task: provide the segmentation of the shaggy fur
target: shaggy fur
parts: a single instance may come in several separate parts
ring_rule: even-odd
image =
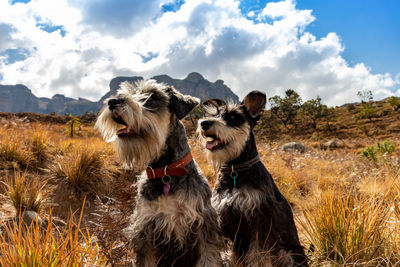
[[[126,234],[130,236],[132,241],[132,246],[136,254],[136,266],[219,266],[221,262],[219,251],[222,244],[221,233],[216,219],[217,215],[211,204],[211,192],[207,181],[193,159],[186,167],[187,176],[171,176],[169,195],[164,195],[163,190],[164,185],[161,178],[148,179],[145,173],[138,179],[138,193],[136,199],[136,207],[131,220],[131,226],[126,230]],[[183,158],[190,150],[187,141],[185,130],[180,120],[199,103],[197,99],[181,94],[173,88],[152,81],[142,81],[134,86],[130,84],[123,84],[116,97],[108,100],[100,115],[96,124],[106,140],[115,142],[118,153],[128,166],[143,169],[148,166],[154,169],[166,166]]]
[[[270,174],[261,161],[236,172],[236,188],[229,168],[248,162],[258,156],[254,135],[252,131],[264,109],[266,101],[265,93],[254,91],[248,94],[241,105],[236,105],[215,99],[207,101],[203,104],[208,115],[205,119],[199,121],[198,132],[207,149],[208,158],[213,161],[213,165],[219,169],[223,166],[225,171],[220,172],[217,183],[214,189],[212,202],[221,220],[221,226],[224,236],[230,241],[232,248],[232,260],[236,265],[251,266],[307,266],[307,259],[300,244],[291,209],[287,201],[279,191]]]

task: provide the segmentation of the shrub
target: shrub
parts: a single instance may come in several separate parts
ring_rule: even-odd
[[[379,158],[383,157],[383,159],[387,159],[386,156],[388,155],[390,156],[396,149],[395,145],[389,140],[385,140],[382,144],[379,141],[375,147],[371,146],[368,146],[363,149],[360,156],[376,163],[376,161],[377,163]]]
[[[392,109],[396,111],[400,110],[400,97],[390,96],[392,97],[388,98],[387,102],[391,105]]]
[[[348,104],[347,107],[348,111],[350,112],[355,110],[356,108],[354,104]]]
[[[371,119],[377,116],[377,109],[373,107],[370,103],[364,103],[358,113],[355,115],[355,119],[358,120],[364,119],[368,119],[371,121],[373,120]]]
[[[368,126],[360,124],[357,125],[357,126],[359,130],[363,132],[366,136],[370,136],[371,134],[370,135],[370,130]]]
[[[361,153],[361,157],[365,158],[374,162],[377,162],[378,160],[376,151],[375,147],[369,146],[368,146],[364,148]]]
[[[382,144],[378,142],[376,147],[379,152],[383,154],[386,154],[391,155],[394,151],[395,153],[396,148],[394,144],[389,140],[385,140]]]

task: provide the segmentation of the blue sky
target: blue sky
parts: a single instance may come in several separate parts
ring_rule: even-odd
[[[371,67],[373,72],[380,73],[388,72],[394,75],[400,73],[400,20],[399,16],[400,12],[400,1],[395,0],[298,0],[296,6],[300,9],[311,9],[313,14],[316,18],[314,22],[306,29],[320,38],[327,35],[330,32],[336,32],[340,37],[345,47],[343,55],[350,63],[364,62]],[[262,0],[243,0],[240,5],[242,11],[246,13],[252,10],[260,10],[270,1]]]
[[[237,94],[242,97],[249,90],[256,89],[265,91],[269,96],[282,93],[288,88],[296,89],[306,100],[320,95],[329,106],[354,101],[358,90],[372,90],[376,99],[400,94],[400,33],[400,20],[395,17],[400,11],[400,0],[336,0],[332,1],[312,0],[278,0],[274,1],[258,0],[95,0],[34,0],[30,1],[0,0],[0,84],[24,83],[37,95],[50,97],[54,94],[61,93],[71,97],[85,97],[96,101],[107,91],[109,80],[118,75],[140,75],[148,78],[154,75],[165,74],[181,79],[194,70],[198,72],[211,81],[222,79]]]
[[[311,9],[313,14],[316,18],[314,22],[306,29],[320,38],[326,35],[330,32],[335,32],[340,36],[345,47],[343,55],[350,63],[364,62],[371,67],[373,72],[388,72],[397,75],[400,71],[400,20],[399,16],[400,12],[400,1],[395,0],[303,0],[298,0],[296,6],[300,9]],[[268,1],[264,0],[246,0],[241,2],[241,8],[243,12],[262,9]]]
[[[297,6],[300,8],[312,9],[316,20],[308,29],[318,37],[324,36],[329,32],[336,32],[341,38],[345,46],[343,56],[352,63],[357,62],[363,62],[372,68],[372,71],[377,73],[388,72],[394,74],[400,73],[400,20],[399,16],[400,12],[400,1],[396,0],[338,0],[330,1],[304,0],[298,2]]]

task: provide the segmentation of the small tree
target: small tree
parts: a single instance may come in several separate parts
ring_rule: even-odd
[[[301,98],[298,93],[291,89],[285,90],[285,97],[281,98],[280,96],[276,96],[269,98],[271,105],[271,113],[279,119],[283,123],[286,129],[289,123],[293,123],[294,119],[297,115],[302,103]]]
[[[335,127],[330,123],[337,121],[337,115],[336,117],[335,109],[331,107],[332,108],[328,108],[327,107],[325,116],[326,120],[326,125],[329,132],[334,132],[336,130]]]
[[[400,97],[391,96],[387,101],[391,106],[394,111],[398,111],[399,110],[400,112]]]
[[[371,104],[372,99],[373,101],[373,96],[372,91],[368,90],[362,90],[364,91],[359,91],[357,92],[357,96],[361,99],[362,103],[361,109],[359,111],[355,116],[355,119],[358,120],[368,118],[371,122],[373,117],[376,117],[377,111],[375,107]]]
[[[357,96],[359,97],[362,102],[362,103],[371,102],[373,99],[373,94],[371,90],[362,90],[357,92]]]
[[[321,98],[319,96],[315,99],[312,99],[305,102],[302,106],[301,110],[301,114],[312,121],[312,126],[315,130],[317,127],[317,121],[322,118],[326,116],[328,111],[328,107],[327,106],[322,104],[321,102]]]
[[[69,116],[70,120],[66,123],[67,127],[68,136],[70,137],[74,137],[76,130],[77,127],[81,125],[80,119],[77,117],[73,116],[70,114]]]

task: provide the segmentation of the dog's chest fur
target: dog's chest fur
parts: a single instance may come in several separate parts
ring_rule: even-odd
[[[215,194],[212,199],[212,203],[214,207],[218,213],[224,213],[224,209],[232,210],[232,212],[238,213],[242,214],[248,221],[252,216],[255,211],[260,210],[261,206],[265,201],[265,193],[257,189],[245,186],[239,188],[235,188],[232,190],[227,189],[222,192],[224,193]]]
[[[147,177],[143,176],[139,182],[139,192],[143,197],[139,198],[140,203],[137,203],[136,214],[136,220],[142,221],[139,225],[147,225],[151,224],[153,228],[152,232],[162,235],[164,240],[175,240],[180,248],[187,242],[186,238],[190,232],[196,232],[199,226],[203,224],[204,217],[203,214],[205,208],[204,197],[203,195],[205,190],[210,195],[210,190],[200,176],[194,177],[192,173],[193,169],[190,169],[188,177],[173,177],[171,183],[171,190],[167,197],[161,193],[163,184],[160,179],[153,181],[149,181]],[[188,192],[191,187],[201,189],[197,191]]]

